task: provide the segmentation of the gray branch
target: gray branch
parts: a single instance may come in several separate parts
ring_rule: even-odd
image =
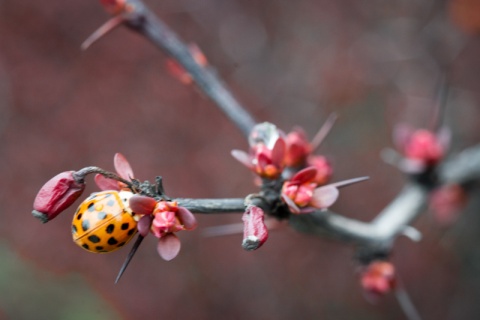
[[[428,190],[412,181],[405,186],[395,199],[370,222],[364,222],[348,218],[328,210],[316,211],[311,214],[295,215],[290,215],[290,224],[299,231],[327,236],[369,247],[390,247],[398,235],[405,234],[412,238],[418,238],[418,234],[409,226],[425,209],[428,198]],[[131,28],[143,35],[183,66],[204,93],[210,97],[216,104],[241,131],[247,137],[256,122],[240,103],[236,100],[227,87],[211,69],[197,63],[186,45],[180,40],[178,36],[161,21],[145,6],[141,0],[125,0],[131,10],[123,14],[125,23]],[[467,150],[445,162],[438,170],[439,183],[468,183],[480,178],[480,145]],[[196,213],[244,212],[244,199],[176,199],[180,205]]]
[[[428,198],[428,190],[415,183],[408,183],[390,204],[379,213],[377,217],[370,222],[363,222],[345,217],[330,211],[317,211],[309,215],[291,215],[290,220],[291,225],[298,231],[331,237],[361,245],[382,247],[391,245],[398,235],[404,234],[415,237],[409,226],[425,210]],[[447,160],[439,169],[439,176],[441,184],[450,183],[462,184],[480,179],[480,145],[465,150],[459,154]]]
[[[246,138],[255,124],[254,119],[236,99],[231,92],[211,68],[199,65],[195,60],[186,44],[166,25],[157,17],[139,0],[128,0],[126,1],[134,10],[129,14],[125,15],[126,23],[136,31],[142,34],[155,45],[177,61],[190,75],[204,93],[213,100],[216,104],[233,123],[241,130]]]

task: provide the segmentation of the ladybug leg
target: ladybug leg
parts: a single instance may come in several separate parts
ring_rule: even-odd
[[[126,258],[115,280],[115,283],[116,285],[125,271],[136,252],[138,248],[142,242],[144,238],[143,236],[139,235],[136,240],[132,248]]]

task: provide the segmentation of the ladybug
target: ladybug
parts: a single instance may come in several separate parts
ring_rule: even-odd
[[[75,243],[88,251],[96,253],[102,253],[111,252],[120,248],[130,241],[137,231],[137,218],[130,208],[129,204],[129,200],[133,193],[128,191],[118,191],[110,190],[92,194],[81,203],[74,216],[72,224],[72,236]]]

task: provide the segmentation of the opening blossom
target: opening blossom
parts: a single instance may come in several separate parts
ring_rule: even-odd
[[[317,174],[317,169],[314,167],[308,167],[298,172],[289,180],[284,183],[281,194],[282,198],[288,206],[291,212],[296,214],[312,212],[310,209],[301,209],[307,207],[312,207],[320,209],[324,209],[330,207],[335,202],[339,195],[338,189],[333,185],[319,186],[315,181]]]
[[[135,213],[142,216],[139,221],[137,227],[141,236],[146,236],[149,232],[159,239],[157,250],[160,256],[167,261],[171,260],[177,256],[181,247],[180,239],[174,234],[179,231],[196,229],[197,221],[193,214],[188,209],[178,206],[177,202],[161,201],[157,201],[150,197],[138,195],[134,195],[130,200],[130,207]]]
[[[400,164],[401,168],[405,171],[411,173],[416,173],[421,172],[437,164],[444,158],[450,143],[450,131],[444,127],[435,133],[425,129],[419,129],[415,130],[405,125],[398,125],[394,131],[394,139],[395,143],[405,158]]]
[[[249,138],[250,149],[249,153],[239,150],[232,150],[231,154],[236,159],[261,177],[271,179],[275,179],[280,176],[285,166],[285,152],[286,144],[282,132],[276,128],[273,124],[265,122],[261,124],[256,125],[252,131]]]

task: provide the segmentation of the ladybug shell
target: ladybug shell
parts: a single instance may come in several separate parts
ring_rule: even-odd
[[[130,210],[128,202],[133,193],[126,191],[119,192],[110,190],[91,194],[88,198],[81,203],[75,214],[72,224],[72,236],[75,243],[85,249],[91,252],[100,253],[111,252],[125,245],[134,235],[137,231],[137,223],[134,218],[134,213]]]

